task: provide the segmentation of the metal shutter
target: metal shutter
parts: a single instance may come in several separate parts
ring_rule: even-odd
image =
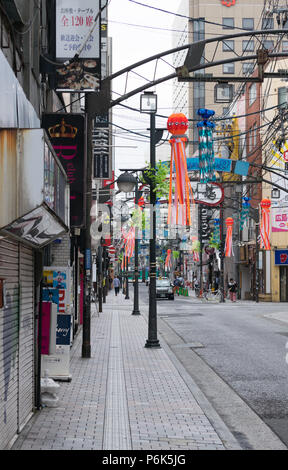
[[[19,317],[19,248],[19,244],[6,239],[0,241],[0,277],[5,279],[6,304],[4,308],[0,310],[0,449],[5,449],[8,444],[18,431],[18,371],[19,351],[18,347]]]
[[[19,432],[32,414],[34,402],[34,257],[33,250],[20,244],[20,255],[19,259],[20,273],[20,292],[19,299],[20,303],[19,340]]]

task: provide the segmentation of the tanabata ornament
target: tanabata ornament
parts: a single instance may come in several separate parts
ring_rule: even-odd
[[[200,108],[197,113],[201,116],[203,120],[198,123],[197,126],[199,130],[199,156],[200,178],[200,182],[205,183],[217,180],[216,179],[215,172],[215,158],[213,144],[213,129],[215,128],[215,124],[209,120],[215,113],[215,111]]]
[[[165,262],[165,269],[167,272],[170,268],[171,270],[172,265],[171,258],[171,249],[168,249],[167,252],[167,254]]]
[[[270,240],[270,215],[271,201],[268,199],[263,199],[260,204],[261,210],[260,232],[261,241],[260,242],[260,248],[262,249],[269,250],[271,249]]]
[[[128,268],[127,267],[131,257],[132,257],[134,252],[135,246],[135,227],[133,226],[129,229],[128,233],[123,232],[124,246],[124,255],[125,253],[124,260],[124,267]]]
[[[233,253],[232,243],[232,239],[233,227],[234,222],[233,218],[229,217],[228,217],[225,222],[227,227],[225,245],[225,256],[227,257],[231,257]]]
[[[170,116],[168,120],[167,127],[168,131],[172,134],[172,138],[170,139],[171,151],[170,180],[169,195],[168,218],[168,224],[172,224],[191,225],[191,211],[190,213],[191,204],[194,200],[193,193],[187,169],[187,163],[185,145],[188,141],[187,137],[185,134],[188,128],[188,119],[184,114],[178,113]]]
[[[247,220],[248,220],[250,209],[250,198],[248,197],[243,197],[242,210],[241,209],[240,220],[240,230],[243,230],[244,225]]]

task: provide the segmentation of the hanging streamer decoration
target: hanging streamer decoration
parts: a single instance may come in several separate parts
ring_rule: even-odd
[[[127,234],[123,231],[124,244],[125,248],[124,249],[124,268],[127,270],[130,259],[133,255],[135,246],[135,228],[133,225],[129,230]]]
[[[169,117],[167,125],[168,131],[174,136],[170,139],[171,151],[170,180],[168,216],[168,224],[172,224],[191,225],[191,212],[190,214],[191,201],[194,205],[194,200],[193,193],[187,169],[187,165],[185,145],[188,141],[187,137],[185,134],[188,128],[188,120],[184,114],[178,113],[179,114],[174,114]]]
[[[225,255],[226,257],[230,257],[233,255],[232,238],[233,226],[234,222],[233,218],[229,217],[225,221],[227,229],[226,235],[225,246]]]
[[[250,210],[250,198],[248,197],[243,197],[242,210],[240,216],[240,229],[242,232],[245,223],[248,219]]]
[[[260,233],[260,238],[261,236],[260,247],[262,249],[269,250],[271,249],[270,240],[270,213],[271,201],[268,199],[263,199],[260,204],[261,208],[261,212]]]
[[[193,241],[192,245],[193,261],[197,263],[198,262],[200,261],[200,255],[199,257],[200,247],[200,243],[198,239],[196,237]]]
[[[215,124],[209,120],[216,112],[212,110],[204,109],[200,108],[197,113],[203,120],[198,123],[197,126],[199,130],[199,156],[200,178],[200,182],[204,183],[216,181],[215,170],[215,160],[213,144],[213,129],[215,128]]]
[[[168,249],[167,252],[167,254],[165,262],[165,269],[166,271],[170,270],[172,266],[171,255],[171,249]]]

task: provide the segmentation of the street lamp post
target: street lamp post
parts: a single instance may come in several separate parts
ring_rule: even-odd
[[[150,183],[150,199],[151,213],[150,222],[152,225],[152,233],[150,232],[150,267],[149,302],[148,334],[148,338],[145,345],[146,348],[159,348],[160,344],[157,335],[157,314],[156,291],[156,212],[155,208],[156,202],[156,196],[153,178]],[[152,92],[146,92],[141,95],[141,103],[140,110],[141,112],[150,114],[150,165],[152,173],[156,168],[156,153],[155,149],[156,143],[155,115],[157,111],[157,95]]]
[[[131,174],[126,171],[121,175],[120,175],[117,181],[117,184],[120,191],[128,193],[133,191],[135,187],[135,204],[137,207],[139,199],[138,184],[138,179]],[[138,273],[138,246],[139,248],[138,241],[138,229],[136,224],[135,235],[135,251],[134,255],[135,263],[134,272],[135,270],[134,285],[134,305],[132,315],[140,315],[139,306],[139,296]],[[126,294],[125,299],[129,299],[129,288],[128,271],[126,274]]]
[[[134,260],[135,258],[134,267],[134,305],[132,315],[140,315],[139,304],[139,242],[138,237],[139,233],[138,230],[138,226],[136,223],[135,232],[135,247]],[[138,180],[136,177],[135,194],[135,206],[138,207],[139,197],[138,184]]]

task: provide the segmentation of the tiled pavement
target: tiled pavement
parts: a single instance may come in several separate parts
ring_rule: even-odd
[[[71,352],[71,368],[72,382],[60,382],[59,403],[58,408],[45,408],[36,414],[26,426],[14,444],[12,450],[200,450],[234,448],[239,448],[219,417],[221,432],[215,429],[215,419],[211,420],[197,402],[185,376],[165,348],[155,349],[148,349],[144,347],[147,337],[147,321],[145,315],[131,316],[131,301],[126,301],[121,293],[116,297],[111,292],[100,316],[93,311],[91,323],[91,359],[81,358],[82,338],[81,330],[76,337]]]

